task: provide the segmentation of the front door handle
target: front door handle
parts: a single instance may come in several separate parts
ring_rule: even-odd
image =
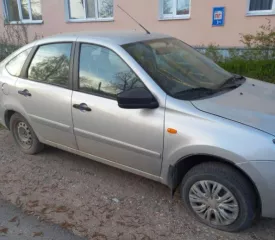
[[[73,107],[80,110],[81,111],[85,111],[89,112],[93,110],[89,107],[88,106],[86,103],[82,103],[80,104],[74,104]]]
[[[24,91],[19,90],[21,91],[18,91],[18,94],[22,95],[26,97],[31,97],[32,96],[30,92],[26,89],[22,90]]]

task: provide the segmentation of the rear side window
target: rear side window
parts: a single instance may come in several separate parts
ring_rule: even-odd
[[[22,52],[15,57],[7,63],[6,68],[9,73],[10,74],[17,77],[20,75],[21,71],[22,68],[28,56],[31,51],[31,48],[28,49]]]
[[[30,80],[56,85],[63,87],[69,87],[69,71],[72,43],[55,43],[57,44],[52,44],[40,46],[36,52],[29,67],[28,72],[28,79]]]

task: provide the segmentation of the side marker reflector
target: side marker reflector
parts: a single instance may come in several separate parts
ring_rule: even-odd
[[[168,128],[167,131],[168,133],[173,134],[177,134],[177,130],[172,128]]]

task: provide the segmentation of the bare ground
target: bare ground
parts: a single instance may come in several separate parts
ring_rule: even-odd
[[[154,239],[165,240],[169,239],[178,240],[182,239],[195,240],[215,240],[222,239],[255,240],[259,239],[270,240],[275,240],[275,220],[263,219],[257,223],[250,229],[241,233],[233,234],[217,231],[204,226],[192,218],[183,207],[178,193],[172,201],[168,188],[158,183],[105,165],[53,148],[48,148],[36,156],[27,156],[20,152],[16,147],[8,131],[2,130],[0,134],[0,192],[4,199],[10,201],[30,214],[36,215],[46,220],[60,225],[71,230],[79,236],[86,236],[90,239],[103,240],[147,240]]]
[[[29,240],[33,238],[36,240],[87,240],[76,236],[69,231],[57,225],[51,224],[44,222],[40,221],[34,216],[29,216],[23,213],[20,209],[13,205],[7,202],[0,199],[0,240]]]

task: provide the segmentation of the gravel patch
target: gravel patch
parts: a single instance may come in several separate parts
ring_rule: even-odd
[[[182,205],[179,194],[172,199],[169,189],[161,184],[72,154],[56,149],[48,147],[40,154],[33,156],[24,155],[16,147],[10,133],[6,130],[1,130],[0,135],[0,192],[5,199],[20,207],[29,214],[38,216],[42,219],[58,224],[80,236],[98,240],[149,240],[153,239],[164,240],[170,239],[177,240],[187,239],[192,240],[216,240],[220,239],[239,240],[275,240],[275,220],[263,219],[256,224],[250,229],[242,233],[232,234],[211,229],[199,223],[190,216]]]

